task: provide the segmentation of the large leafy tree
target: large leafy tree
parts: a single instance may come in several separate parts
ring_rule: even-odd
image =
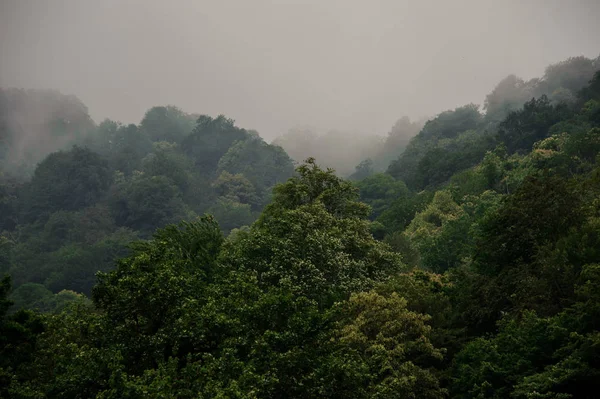
[[[442,359],[442,353],[434,347],[429,339],[431,328],[427,323],[430,317],[407,310],[407,301],[394,293],[384,296],[374,292],[366,292],[352,295],[348,301],[340,305],[341,316],[332,335],[332,352],[325,360],[317,372],[327,382],[320,388],[319,395],[336,398],[350,397],[359,398],[404,398],[408,397],[431,398],[445,398],[445,393],[431,367]]]
[[[498,140],[505,144],[509,153],[520,151],[530,151],[534,143],[548,136],[550,127],[561,120],[569,118],[571,113],[567,106],[563,104],[553,105],[545,95],[537,99],[533,99],[524,104],[523,108],[517,111],[511,112],[502,122],[499,127],[498,136]]]
[[[350,292],[367,289],[375,282],[402,268],[399,258],[385,245],[374,240],[371,235],[367,218],[369,207],[359,202],[357,190],[351,184],[336,177],[332,171],[323,171],[311,159],[297,169],[298,176],[291,178],[288,182],[276,187],[273,201],[250,230],[238,243],[231,253],[231,261],[243,269],[257,273],[260,283],[285,287],[300,295],[327,303],[347,297]]]
[[[127,227],[141,231],[147,235],[160,226],[186,219],[189,214],[189,210],[183,201],[181,192],[171,179],[164,176],[146,176],[140,173],[115,185],[111,191],[110,208],[117,225]]]
[[[184,113],[181,109],[174,106],[157,106],[148,110],[145,115],[140,124],[140,129],[149,137],[151,141],[158,141],[179,142],[191,132],[194,126],[195,116]]]
[[[107,161],[97,154],[85,148],[74,147],[70,150],[57,152],[50,155],[36,167],[34,175],[26,190],[26,198],[24,216],[26,221],[34,221],[47,218],[51,213],[60,210],[77,210],[91,205],[102,199],[111,183],[113,177]]]
[[[266,143],[259,137],[251,137],[243,141],[239,141],[232,145],[219,161],[218,166],[218,171],[225,171],[234,174],[241,174],[251,182],[261,196],[266,196],[266,192],[279,183],[283,182],[293,175],[294,168],[291,160],[282,148],[274,145],[270,145]]]
[[[186,155],[193,159],[197,167],[205,173],[211,173],[216,170],[220,159],[236,141],[245,139],[249,137],[248,132],[235,126],[233,120],[221,115],[215,118],[204,115],[198,118],[196,125],[192,132],[182,142],[182,147]]]

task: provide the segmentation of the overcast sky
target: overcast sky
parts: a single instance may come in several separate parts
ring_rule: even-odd
[[[236,120],[241,127],[257,129],[268,140],[298,125],[311,125],[323,130],[335,128],[384,135],[398,118],[404,115],[418,118],[471,102],[480,104],[498,81],[511,72],[526,78],[542,75],[545,65],[578,55],[597,57],[600,53],[600,1],[594,0],[295,0],[0,0],[0,87],[51,88],[79,96],[97,122],[107,117],[124,122],[139,122],[145,110],[154,105],[174,104],[189,112],[214,115],[222,113]]]

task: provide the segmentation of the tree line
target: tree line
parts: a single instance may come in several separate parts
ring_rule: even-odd
[[[141,397],[248,398],[593,398],[598,388],[600,335],[600,74],[598,61],[577,57],[547,68],[544,78],[525,82],[513,77],[503,80],[486,99],[484,114],[474,104],[447,111],[428,121],[382,173],[376,170],[377,159],[360,162],[351,178],[345,180],[310,157],[294,171],[291,160],[281,148],[264,143],[256,133],[238,128],[226,117],[189,116],[174,108],[152,108],[140,126],[103,122],[73,148],[49,154],[34,170],[30,180],[6,174],[2,183],[0,260],[9,274],[0,284],[0,396],[23,398],[64,397],[133,398]],[[239,208],[247,209],[252,217],[243,218]]]

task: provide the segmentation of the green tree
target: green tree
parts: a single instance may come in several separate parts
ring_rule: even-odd
[[[372,207],[373,211],[371,215],[372,220],[376,218],[392,205],[392,203],[400,199],[409,200],[411,193],[402,181],[398,181],[388,174],[378,173],[363,179],[355,183],[360,191],[360,199]]]
[[[92,205],[101,199],[106,192],[112,181],[112,174],[106,160],[87,149],[74,146],[71,150],[52,154],[39,164],[26,190],[25,209],[24,214],[25,220],[30,221],[47,218],[53,212],[59,210],[77,210]]]
[[[140,124],[140,128],[153,142],[158,141],[179,142],[185,138],[193,129],[195,120],[195,116],[184,113],[180,108],[172,106],[156,106],[148,110],[144,116]]]
[[[14,302],[7,298],[11,288],[10,277],[5,275],[0,282],[0,395],[4,397],[10,397],[10,385],[16,382],[23,381],[27,376],[22,373],[23,369],[30,362],[35,351],[38,337],[44,330],[44,326],[40,318],[30,311],[21,310],[9,315],[9,311]]]
[[[114,324],[112,332],[119,345],[128,369],[132,373],[154,368],[159,363],[173,356],[184,358],[196,345],[210,345],[210,341],[201,342],[202,326],[195,330],[189,330],[194,323],[191,318],[199,315],[190,312],[197,308],[196,302],[202,300],[203,288],[218,272],[216,261],[223,240],[219,227],[211,217],[204,217],[192,223],[182,222],[179,228],[172,225],[156,232],[152,241],[135,243],[132,256],[118,262],[117,269],[111,272],[98,274],[98,284],[93,291],[94,304],[102,311],[107,323]]]
[[[537,99],[533,99],[524,104],[523,108],[517,111],[511,112],[499,126],[497,137],[500,142],[504,143],[509,153],[520,151],[530,151],[534,143],[546,137],[551,126],[563,119],[566,119],[571,116],[571,112],[565,104],[552,105],[545,95]]]
[[[216,118],[203,115],[198,118],[196,126],[190,134],[183,140],[181,145],[185,154],[194,160],[197,167],[205,173],[211,173],[216,170],[220,159],[236,141],[248,138],[248,133],[243,129],[236,127],[233,120],[221,115]]]
[[[148,176],[164,176],[168,178],[178,187],[181,192],[185,192],[189,187],[191,183],[191,177],[190,170],[194,164],[184,155],[179,152],[176,144],[165,142],[155,142],[153,145],[153,151],[142,159],[142,166],[141,171]]]
[[[352,295],[348,301],[340,304],[342,316],[333,333],[332,344],[335,348],[323,366],[323,378],[328,382],[319,394],[325,397],[385,398],[403,398],[408,397],[431,398],[445,398],[445,393],[430,366],[442,360],[442,353],[432,345],[429,339],[431,328],[428,324],[429,317],[407,310],[407,301],[394,293],[388,296],[383,296],[374,292],[365,292]]]
[[[334,301],[345,298],[353,291],[368,289],[375,282],[402,268],[398,256],[392,253],[385,244],[375,241],[371,234],[367,218],[369,207],[358,202],[358,193],[351,183],[339,179],[331,170],[323,171],[310,159],[296,170],[299,175],[276,187],[273,201],[246,235],[238,239],[238,244],[229,255],[229,261],[241,268],[257,274],[261,284],[289,289],[294,294],[317,300],[324,304],[330,304]]]
[[[111,191],[110,208],[117,224],[141,231],[146,234],[160,226],[186,219],[190,215],[182,199],[180,191],[169,178],[162,176],[147,176],[139,174],[113,187]]]
[[[234,174],[241,174],[252,183],[260,197],[266,197],[266,192],[279,183],[283,182],[293,175],[294,169],[291,159],[289,157],[281,147],[268,144],[258,137],[251,137],[244,140],[235,142],[221,158],[218,163],[218,171],[224,171]]]

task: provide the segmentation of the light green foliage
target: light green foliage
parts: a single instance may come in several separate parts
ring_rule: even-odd
[[[592,170],[595,164],[597,155],[600,151],[600,128],[594,128],[587,131],[556,134],[546,139],[536,143],[530,156],[537,169],[542,169],[547,170],[552,173],[559,173],[566,176],[570,176],[588,172]]]
[[[415,269],[408,273],[402,273],[394,276],[376,288],[377,292],[383,295],[388,295],[395,293],[406,299],[408,310],[421,314],[425,314],[430,316],[428,323],[432,328],[428,337],[436,348],[444,348],[444,364],[449,365],[453,355],[464,345],[464,330],[455,324],[451,299],[452,286],[447,275],[442,275],[424,271],[420,269]]]
[[[407,228],[406,232],[411,239],[417,243],[430,238],[439,232],[445,222],[458,219],[462,215],[462,210],[458,204],[453,201],[451,193],[447,191],[439,191],[435,193],[433,200],[423,211],[416,214],[413,220]]]
[[[329,373],[336,373],[335,377],[339,382],[325,391],[331,395],[338,389],[345,394],[358,398],[403,398],[407,397],[430,398],[445,398],[444,390],[440,388],[438,379],[429,367],[442,359],[442,353],[431,344],[429,338],[431,327],[427,324],[429,317],[407,310],[407,301],[394,293],[388,296],[383,296],[374,292],[365,292],[352,295],[348,301],[340,305],[341,319],[337,324],[332,343],[336,348],[331,360]],[[342,361],[344,365],[336,363]]]
[[[462,260],[460,256],[465,256],[469,253],[465,246],[469,246],[469,230],[472,223],[470,215],[459,205],[453,200],[450,191],[437,191],[433,200],[423,211],[416,214],[413,220],[404,233],[420,254],[421,267],[438,272],[442,272],[452,267],[458,266]]]
[[[387,246],[374,240],[370,232],[368,219],[368,207],[358,202],[358,194],[353,186],[335,176],[332,171],[322,171],[311,159],[308,163],[298,168],[299,176],[291,179],[286,183],[276,187],[273,201],[246,235],[238,238],[238,244],[229,255],[230,261],[243,269],[257,274],[260,283],[288,289],[296,295],[300,295],[326,303],[347,297],[351,292],[367,289],[375,282],[396,270],[402,269],[399,257],[391,252]]]
[[[404,233],[419,253],[420,267],[440,273],[469,261],[475,245],[474,238],[479,235],[479,223],[488,215],[494,213],[500,204],[501,196],[492,191],[486,191],[478,196],[466,196],[462,198],[459,206],[447,197],[451,193],[439,191],[435,194],[444,193],[445,198],[442,203],[434,201],[421,214],[417,214]]]

